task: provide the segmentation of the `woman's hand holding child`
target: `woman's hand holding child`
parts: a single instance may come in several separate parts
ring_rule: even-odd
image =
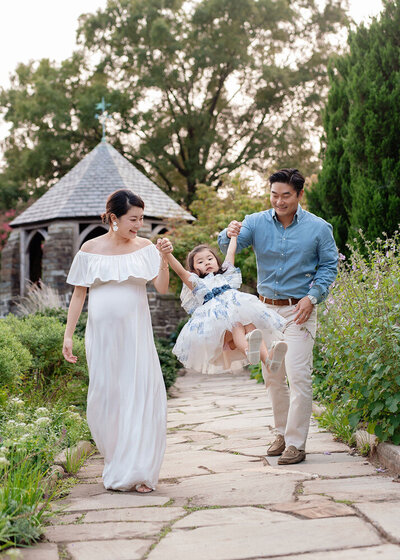
[[[157,241],[156,247],[160,252],[163,255],[167,255],[173,252],[173,246],[169,239],[167,238],[159,238]]]

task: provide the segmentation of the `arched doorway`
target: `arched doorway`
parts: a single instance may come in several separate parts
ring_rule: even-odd
[[[43,246],[45,239],[43,235],[38,230],[32,237],[29,243],[28,249],[29,269],[29,280],[33,283],[38,283],[42,276],[42,266],[43,250]]]
[[[79,248],[87,241],[89,240],[105,234],[108,230],[108,226],[94,225],[90,225],[81,232],[79,238]]]

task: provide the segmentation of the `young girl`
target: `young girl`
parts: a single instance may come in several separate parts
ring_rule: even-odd
[[[279,331],[287,323],[280,315],[270,310],[256,296],[238,291],[242,281],[240,268],[234,267],[237,238],[232,236],[225,260],[222,266],[219,258],[212,248],[206,245],[199,245],[190,252],[187,259],[188,271],[169,253],[164,255],[170,265],[183,281],[181,296],[182,305],[191,317],[180,333],[173,349],[175,354],[185,367],[205,373],[217,373],[250,363],[255,364],[262,360],[269,371],[277,371],[281,365],[287,350],[287,344],[282,341],[274,342],[269,354],[264,340],[271,342],[282,337]]]

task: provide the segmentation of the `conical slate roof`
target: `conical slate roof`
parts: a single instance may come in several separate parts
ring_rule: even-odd
[[[103,140],[81,161],[58,182],[21,214],[9,224],[13,227],[52,220],[71,218],[78,218],[99,216],[105,209],[106,199],[111,192],[122,188],[131,190],[140,196],[145,201],[145,216],[159,218],[178,218],[186,220],[194,220],[191,214],[183,209],[164,192],[135,167],[114,148]]]

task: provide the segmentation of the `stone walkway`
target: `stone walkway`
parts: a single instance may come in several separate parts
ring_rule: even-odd
[[[22,554],[26,560],[251,560],[263,558],[285,560],[398,560],[400,556],[400,484],[394,482],[392,477],[380,473],[362,457],[350,455],[348,447],[333,440],[331,435],[318,429],[317,423],[312,420],[305,462],[291,467],[278,466],[275,458],[265,459],[266,445],[273,439],[271,406],[263,386],[249,379],[247,373],[211,377],[192,374],[179,378],[169,405],[167,450],[157,491],[147,495],[104,491],[101,481],[102,461],[100,456],[93,456],[79,474],[81,481],[62,504],[63,511],[45,533],[48,541]]]

